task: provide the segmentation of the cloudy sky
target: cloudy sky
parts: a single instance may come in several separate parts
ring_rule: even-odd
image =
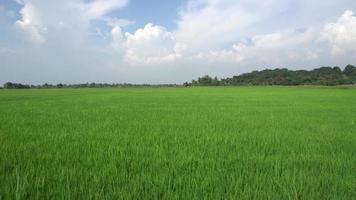
[[[339,66],[343,67],[347,64],[356,64],[356,0],[179,0],[4,0],[0,0],[0,84],[8,81],[32,84],[53,83],[111,82],[152,83],[181,83],[206,74],[223,77],[266,68],[285,67],[291,69],[309,69],[321,66]]]

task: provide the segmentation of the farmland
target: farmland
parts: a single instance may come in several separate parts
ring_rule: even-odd
[[[304,87],[198,87],[196,88],[136,88],[84,89],[0,90],[0,199],[356,199],[356,88]]]

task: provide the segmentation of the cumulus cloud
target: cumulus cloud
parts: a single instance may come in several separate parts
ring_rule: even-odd
[[[47,27],[43,26],[41,19],[38,15],[38,13],[35,8],[32,4],[28,2],[24,6],[21,10],[20,13],[23,19],[16,21],[15,25],[19,28],[26,32],[28,38],[32,41],[36,43],[40,43],[41,44],[45,42],[45,38],[43,34],[47,33]]]
[[[285,13],[289,12],[289,8],[295,4],[293,0],[268,0],[264,1],[256,0],[241,0],[237,1],[233,0],[189,0],[186,7],[182,8],[179,14],[178,26],[175,32],[178,43],[188,44],[189,48],[185,50],[190,51],[205,51],[205,52],[221,48],[251,36],[251,34],[259,34],[260,30],[263,34],[263,32],[270,28],[265,26],[267,24],[272,27],[278,27],[278,20],[273,17],[276,15],[285,15]],[[284,20],[287,20],[287,15]]]
[[[175,31],[176,41],[186,47],[182,51],[183,54],[190,54],[199,52],[200,56],[214,52],[214,55],[224,55],[223,57],[233,53],[233,49],[228,50],[227,46],[251,39],[255,50],[262,39],[273,40],[286,35],[285,31],[292,32],[297,29],[302,28],[312,27],[316,29],[324,24],[322,20],[329,19],[331,15],[337,14],[346,5],[351,8],[356,6],[356,2],[349,0],[333,1],[335,0],[327,0],[322,3],[318,1],[302,0],[298,1],[292,0],[268,0],[263,2],[256,0],[243,0],[239,1],[229,0],[189,0],[186,6],[180,10],[177,30]],[[344,46],[347,44],[354,44],[353,38],[355,38],[353,33],[354,21],[354,17],[351,11],[347,11],[339,20],[336,24],[330,24],[326,26],[323,36],[332,44],[335,53],[339,50],[338,46]],[[283,40],[282,42],[278,41],[272,45],[287,44],[288,40]],[[289,37],[298,37],[300,40],[300,34],[287,34]],[[314,40],[321,36],[314,35]],[[309,44],[304,42],[305,45],[315,45]],[[315,13],[317,9],[318,14]]]
[[[119,53],[120,52],[123,50],[124,46],[123,46],[125,42],[126,38],[124,36],[122,32],[122,28],[121,30],[120,26],[116,26],[112,29],[111,33],[112,41],[112,48],[113,46],[115,50],[116,49]]]
[[[338,20],[336,23],[329,23],[325,25],[321,33],[321,39],[326,41],[330,44],[332,48],[332,52],[334,55],[338,55],[351,51],[356,51],[356,18],[354,14],[351,10],[348,10],[344,12],[344,13]]]
[[[128,33],[125,34],[126,38],[125,46],[126,50],[125,58],[129,63],[136,64],[156,64],[162,62],[171,61],[177,56],[174,49],[176,45],[176,40],[173,34],[161,26],[156,26],[152,24],[148,24],[142,29],[138,29],[134,34]]]
[[[31,41],[41,44],[45,43],[49,39],[46,37],[56,37],[55,40],[63,40],[58,37],[64,38],[69,34],[71,38],[75,37],[82,38],[90,34],[93,28],[91,25],[91,21],[96,20],[102,20],[113,26],[122,25],[131,23],[131,21],[121,19],[111,18],[107,16],[112,11],[123,8],[127,5],[128,0],[95,0],[91,1],[77,0],[63,0],[57,3],[45,0],[18,0],[17,2],[23,6],[20,12],[21,16],[21,19],[17,21],[15,25],[24,32]]]
[[[300,32],[301,31],[289,31],[253,36],[249,41],[244,43],[242,42],[232,45],[232,48],[199,53],[192,57],[194,59],[204,60],[213,63],[231,63],[240,64],[273,65],[279,66],[293,61],[318,59],[318,50],[316,47],[316,38],[317,32],[311,29]]]
[[[287,64],[288,62],[300,60],[307,60],[314,59],[318,58],[318,50],[315,43],[316,42],[315,37],[316,33],[312,30],[301,31],[303,32],[294,31],[280,32],[269,34],[259,35],[252,37],[250,46],[242,43],[236,44],[233,48],[241,61],[248,62],[253,62],[260,61],[260,62],[268,65],[273,64],[278,65]]]
[[[208,49],[215,48],[227,43],[234,41],[239,36],[241,31],[249,24],[256,20],[256,16],[241,8],[240,4],[233,1],[223,1],[209,0],[205,1],[199,0],[194,1],[192,0],[188,2],[186,9],[184,9],[179,13],[180,17],[177,30],[175,34],[180,43],[188,45],[190,49],[186,49],[189,53],[193,51],[203,51]]]
[[[206,62],[219,64],[224,63],[231,63],[247,65],[283,65],[287,66],[293,63],[313,63],[319,59],[324,58],[328,51],[327,41],[331,47],[334,55],[351,51],[356,49],[355,34],[355,17],[352,11],[346,11],[336,23],[330,23],[324,26],[321,22],[320,16],[328,17],[328,13],[335,13],[340,4],[356,5],[354,1],[344,0],[338,2],[327,0],[322,5],[315,1],[311,1],[272,0],[264,1],[244,0],[240,1],[224,0],[190,0],[185,8],[180,11],[180,16],[175,34],[177,42],[181,48],[178,52],[183,55],[183,59],[198,60],[202,63]],[[318,16],[314,17],[315,9],[322,9]],[[285,20],[276,20],[275,16],[281,17]],[[265,27],[266,23],[270,27]],[[335,8],[332,12],[331,7]]]
[[[229,33],[219,32],[217,35],[208,39],[203,36],[186,40],[182,39],[183,32],[169,32],[163,27],[150,24],[132,34],[128,33],[123,36],[120,29],[118,36],[113,36],[114,44],[121,44],[120,48],[125,52],[125,61],[130,64],[153,65],[159,65],[176,62],[186,63],[189,62],[224,64],[228,63],[233,64],[276,66],[287,66],[291,63],[297,63],[303,60],[303,63],[315,61],[325,56],[328,50],[325,40],[332,46],[332,51],[340,54],[344,51],[355,50],[355,17],[351,11],[346,11],[336,23],[328,23],[321,29],[317,27],[313,27],[301,29],[289,29],[271,33],[253,35],[241,42],[227,42],[226,37],[220,38],[219,33],[222,37]],[[189,7],[189,10],[200,6],[194,4]],[[208,44],[198,44],[200,40]],[[218,45],[208,46],[214,43]],[[115,33],[117,28],[112,29]],[[186,33],[187,37],[192,35]],[[227,45],[231,46],[226,48]],[[114,38],[119,37],[119,39]]]

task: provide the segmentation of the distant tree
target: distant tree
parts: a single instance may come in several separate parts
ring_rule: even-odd
[[[191,85],[196,86],[198,86],[198,82],[196,80],[192,80],[192,81]]]
[[[352,65],[347,65],[344,70],[343,73],[347,76],[351,77],[356,76],[356,67]]]
[[[191,84],[187,82],[186,82],[184,83],[183,84],[184,87],[189,87]]]
[[[57,88],[63,88],[65,86],[63,84],[59,83],[58,85],[57,83]]]
[[[14,89],[13,83],[9,82],[6,83],[2,86],[6,89]]]
[[[213,80],[210,76],[206,75],[207,76],[204,76],[200,78],[198,78],[198,84],[202,86],[212,86],[213,84]]]
[[[217,77],[213,77],[215,78],[213,79],[211,85],[214,86],[219,86],[220,84],[219,79]]]
[[[348,65],[343,72],[338,66],[332,67],[323,67],[311,70],[312,71],[302,70],[298,70],[294,71],[283,68],[272,69],[268,69],[260,71],[254,71],[229,78],[219,80],[216,76],[214,79],[207,75],[199,78],[197,81],[193,80],[191,84],[193,86],[212,86],[221,85],[225,86],[234,85],[331,85],[340,85],[345,84],[356,83],[356,66]]]
[[[28,85],[18,83],[14,83],[8,82],[4,84],[4,88],[7,89],[28,89],[31,87]]]
[[[96,87],[96,83],[90,83],[88,86],[91,88],[95,88]]]
[[[54,88],[54,86],[50,84],[46,83],[42,85],[42,88]]]

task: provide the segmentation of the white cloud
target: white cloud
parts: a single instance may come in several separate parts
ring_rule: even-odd
[[[135,64],[155,64],[168,61],[172,61],[176,57],[176,53],[174,49],[176,45],[176,41],[173,33],[167,31],[164,27],[158,26],[151,24],[147,24],[143,29],[139,29],[133,34],[127,33],[125,34],[126,38],[125,47],[126,49],[125,58],[128,63]]]
[[[265,1],[245,0],[238,1],[228,0],[189,0],[185,8],[180,13],[180,17],[178,21],[178,27],[175,33],[177,39],[177,43],[182,47],[178,52],[183,55],[185,59],[194,60],[198,60],[202,63],[206,62],[213,63],[218,65],[222,63],[232,63],[248,65],[283,65],[287,66],[293,63],[313,63],[327,54],[328,48],[320,38],[329,42],[332,47],[334,54],[338,54],[356,49],[356,34],[355,17],[351,11],[346,11],[337,23],[331,23],[325,26],[322,32],[320,33],[323,22],[319,20],[319,24],[307,24],[308,21],[315,22],[314,17],[320,19],[319,15],[310,15],[321,3],[301,0],[297,2],[288,0],[269,0]],[[355,3],[348,0],[342,0],[342,2],[328,1],[324,3],[328,5],[325,9],[333,7],[337,10],[339,9],[338,5],[343,4],[356,5]],[[307,21],[303,16],[304,27],[311,27],[299,29],[294,25],[302,25],[297,19],[298,13],[293,13],[295,10],[308,17]],[[283,21],[288,21],[288,23],[282,22],[273,16],[284,17]],[[333,12],[323,10],[320,15]],[[269,33],[270,27],[274,28],[273,32]],[[269,27],[264,27],[267,23]]]
[[[83,3],[78,4],[79,8],[84,12],[85,16],[91,19],[96,19],[100,18],[113,11],[119,9],[123,8],[128,4],[128,0],[95,0],[88,3],[83,2]]]
[[[192,41],[184,42],[181,40],[179,32],[172,33],[162,27],[149,24],[142,29],[138,29],[134,34],[126,33],[125,38],[122,38],[121,30],[120,28],[119,41],[113,37],[116,44],[120,41],[125,53],[124,59],[130,64],[151,65],[160,65],[170,63],[179,62],[212,63],[217,65],[230,63],[235,64],[275,66],[287,66],[291,63],[305,62],[313,62],[325,56],[328,49],[325,43],[320,41],[320,35],[327,36],[329,42],[333,42],[333,48],[341,46],[346,49],[355,48],[354,25],[355,18],[351,11],[347,11],[336,23],[331,23],[325,26],[323,30],[317,27],[313,27],[304,29],[290,30],[289,29],[271,33],[253,35],[244,42],[236,42],[219,41],[220,37],[216,36],[208,39],[203,36],[204,40],[191,38]],[[204,41],[206,44],[197,45],[196,40]],[[224,35],[229,33],[220,32],[222,39],[226,39]],[[208,46],[216,41],[222,46],[216,45]],[[343,33],[335,28],[348,31],[349,32]],[[220,44],[230,44],[228,48]],[[190,7],[195,6],[200,7],[197,5],[189,5]],[[336,36],[334,34],[342,34]],[[325,33],[326,29],[329,32]],[[199,48],[204,47],[204,49]]]
[[[210,0],[206,1],[198,0],[194,1],[192,0],[188,2],[187,8],[180,12],[180,18],[178,22],[178,28],[175,34],[179,43],[185,44],[189,46],[188,53],[195,51],[203,51],[208,49],[215,48],[227,43],[232,42],[240,35],[241,30],[249,24],[256,20],[256,17],[249,12],[242,9],[238,3],[231,1],[220,1]]]
[[[123,34],[122,35],[122,30],[119,26],[115,26],[112,30],[111,32],[112,42],[112,47],[118,51],[119,52],[121,52],[122,51],[124,47],[123,46],[125,42],[126,39],[125,38]]]
[[[115,27],[117,26],[122,27],[126,27],[135,23],[134,21],[126,19],[115,18],[111,17],[106,17],[102,19],[105,21],[106,21],[107,25],[111,27]]]
[[[45,42],[46,40],[43,34],[47,32],[47,28],[46,27],[42,25],[41,19],[37,14],[36,8],[30,3],[26,3],[20,12],[22,19],[17,21],[16,21],[15,25],[27,33],[28,38],[33,42],[41,44]]]
[[[261,26],[260,22],[265,21],[270,24],[274,24],[274,21],[268,21],[274,14],[285,12],[291,2],[288,0],[267,0],[263,1],[257,0],[189,0],[186,7],[179,12],[180,17],[177,23],[178,27],[176,31],[176,37],[178,42],[189,46],[188,53],[192,51],[208,51],[220,49],[240,40],[251,36],[251,33],[259,34],[257,30],[252,30],[259,26],[261,30],[266,28]]]
[[[27,34],[31,41],[41,44],[45,43],[51,36],[53,40],[60,40],[61,43],[65,37],[76,38],[78,39],[83,38],[90,34],[94,29],[90,23],[94,20],[103,20],[112,25],[125,25],[123,24],[129,25],[131,21],[120,19],[111,18],[106,15],[115,10],[120,9],[126,6],[129,0],[96,0],[92,1],[76,0],[63,0],[59,2],[55,2],[46,0],[17,0],[18,3],[23,6],[20,12],[21,16],[21,19],[17,21],[15,25]]]
[[[246,43],[238,43],[233,45],[232,48],[199,53],[192,57],[192,59],[197,59],[203,61],[207,61],[211,63],[225,63],[245,64],[268,65],[287,65],[288,63],[300,60],[312,60],[318,58],[318,51],[315,44],[315,36],[317,33],[313,30],[307,30],[302,32],[288,31],[262,35],[257,35],[251,38],[250,42]]]
[[[236,44],[233,48],[236,53],[241,59],[241,61],[248,62],[258,62],[263,63],[269,65],[273,64],[276,65],[282,65],[292,61],[315,59],[318,58],[318,50],[316,49],[315,40],[316,33],[312,30],[307,30],[302,32],[292,32],[290,31],[273,33],[271,34],[259,35],[252,37],[251,41],[251,45],[246,45],[242,43]]]
[[[334,55],[338,55],[351,51],[356,51],[356,18],[354,14],[351,10],[348,10],[344,12],[344,13],[338,20],[336,23],[330,23],[325,25],[321,33],[321,38],[326,41],[330,44],[332,48],[332,52]]]

